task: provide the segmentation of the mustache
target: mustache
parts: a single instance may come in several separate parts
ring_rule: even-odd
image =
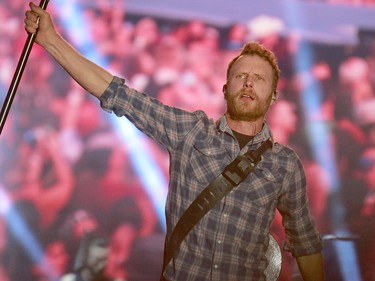
[[[256,100],[259,98],[253,89],[248,89],[244,88],[234,93],[230,93],[226,91],[224,93],[224,97],[227,101],[228,99],[232,100],[239,99],[239,98],[244,97],[251,98],[252,100]]]

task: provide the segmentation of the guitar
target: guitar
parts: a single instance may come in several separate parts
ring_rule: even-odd
[[[270,239],[266,254],[266,257],[269,263],[264,273],[265,273],[267,281],[276,281],[278,278],[280,274],[282,263],[282,258],[280,246],[272,235],[273,234],[269,234]]]

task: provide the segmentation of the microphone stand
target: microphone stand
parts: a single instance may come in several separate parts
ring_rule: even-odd
[[[8,114],[9,112],[14,98],[20,81],[24,70],[36,36],[36,32],[32,34],[29,34],[24,46],[23,50],[16,69],[9,89],[6,97],[3,104],[0,115],[0,134],[1,134]],[[45,10],[47,7],[49,0],[41,0],[39,7]]]

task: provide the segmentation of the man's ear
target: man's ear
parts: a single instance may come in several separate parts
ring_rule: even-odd
[[[276,101],[278,97],[278,93],[279,94],[277,90],[274,90],[272,94],[272,103]]]
[[[227,92],[226,93],[227,88],[227,84],[224,84],[222,90],[225,98],[226,98]]]

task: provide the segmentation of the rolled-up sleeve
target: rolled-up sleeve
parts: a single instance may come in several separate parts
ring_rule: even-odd
[[[292,255],[296,257],[314,254],[320,252],[323,247],[321,237],[316,227],[310,212],[308,199],[306,193],[306,179],[304,170],[300,160],[296,154],[292,153],[291,158],[288,175],[284,178],[284,186],[282,195],[280,197],[278,208],[282,216],[287,240],[284,246],[284,250],[290,251]]]
[[[125,85],[125,80],[118,77],[114,77],[110,84],[104,92],[100,97],[100,104],[103,110],[114,113],[118,116],[124,116],[131,108],[129,101],[131,97],[136,91],[130,88]]]

